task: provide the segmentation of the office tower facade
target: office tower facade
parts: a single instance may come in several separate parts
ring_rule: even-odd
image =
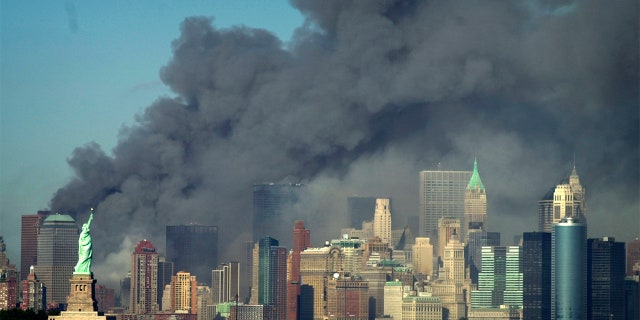
[[[431,286],[433,295],[439,297],[449,319],[458,319],[466,316],[467,297],[465,293],[470,291],[470,280],[465,277],[465,263],[464,246],[460,241],[456,230],[454,231],[449,241],[444,249],[442,259],[443,266],[440,271],[437,282],[432,282]]]
[[[342,257],[342,269],[345,273],[354,274],[358,274],[362,267],[363,261],[363,245],[368,241],[364,239],[355,238],[351,238],[343,234],[342,239],[332,239],[329,244],[333,247],[339,247],[341,251]]]
[[[179,271],[188,271],[197,278],[201,282],[211,286],[211,272],[218,264],[218,230],[217,226],[211,226],[195,224],[186,225],[166,226],[166,260],[174,263],[174,270]]]
[[[253,184],[253,242],[257,242],[265,235],[269,235],[277,239],[287,239],[281,243],[283,247],[291,247],[290,240],[290,222],[300,217],[299,212],[294,212],[295,206],[304,194],[306,188],[303,184],[287,183],[276,184],[276,183]]]
[[[28,310],[30,309],[36,312],[36,313],[41,310],[46,310],[46,288],[44,284],[37,278],[34,267],[31,265],[27,279],[23,280],[21,285],[22,291],[22,297],[21,310]]]
[[[37,265],[37,242],[38,230],[45,218],[52,213],[49,211],[38,211],[36,214],[22,215],[21,220],[21,269],[20,267],[21,280],[25,280],[29,274],[30,267]]]
[[[65,303],[70,292],[69,279],[72,277],[75,265],[78,259],[78,241],[79,229],[74,219],[68,215],[54,214],[48,216],[39,228],[37,258],[38,263],[35,267],[35,272],[47,288],[47,303]]]
[[[289,257],[290,267],[287,292],[287,319],[294,320],[298,319],[298,310],[300,291],[300,255],[303,250],[311,246],[310,241],[310,230],[305,229],[303,221],[299,220],[294,222],[293,233],[293,245]]]
[[[450,217],[456,218],[460,221],[464,221],[465,215],[465,192],[472,175],[472,171],[420,171],[420,211],[421,215],[419,236],[434,239],[437,231],[439,218]]]
[[[364,221],[372,221],[374,214],[376,206],[376,202],[377,198],[375,197],[352,196],[347,198],[348,204],[348,212],[349,224],[348,224],[350,228],[360,228]]]
[[[478,281],[478,274],[482,269],[481,258],[483,246],[501,246],[500,232],[489,232],[477,229],[478,230],[469,230],[468,235],[467,244],[465,252],[467,260],[466,260],[469,271],[471,282],[477,285]]]
[[[588,286],[587,293],[588,319],[623,319],[625,314],[624,295],[625,264],[623,262],[625,258],[625,244],[621,242],[616,242],[614,238],[604,237],[605,238],[591,239],[587,239],[587,276]]]
[[[257,281],[253,280],[257,288],[256,292],[257,296],[255,304],[259,304],[273,307],[276,319],[286,319],[286,291],[287,287],[286,283],[287,273],[287,255],[285,247],[279,247],[279,241],[270,237],[263,237],[258,243],[256,260],[253,265],[257,266]]]
[[[524,319],[541,320],[551,320],[551,233],[545,232],[526,232],[523,234],[522,251],[523,293],[523,311]]]
[[[412,286],[406,286],[400,281],[389,281],[385,283],[384,290],[384,314],[390,316],[394,319],[402,319],[402,306],[403,298],[409,294]]]
[[[487,198],[486,191],[479,174],[477,159],[474,162],[474,168],[472,174],[465,191],[464,208],[465,217],[464,218],[464,224],[463,228],[467,230],[464,234],[463,242],[467,243],[470,231],[486,231],[487,215]]]
[[[460,242],[458,235],[454,232],[452,238],[444,248],[443,257],[443,262],[444,272],[441,272],[440,279],[445,279],[453,281],[455,283],[465,283],[465,267],[464,244]]]
[[[172,312],[177,313],[195,314],[197,310],[197,278],[186,271],[178,271],[175,276],[172,276],[171,287],[171,308]]]
[[[95,287],[95,298],[97,306],[97,311],[102,312],[107,312],[115,307],[115,290],[108,288],[104,285],[96,284]]]
[[[413,264],[416,272],[430,277],[433,273],[433,247],[430,242],[430,238],[424,237],[415,237],[415,243],[412,248],[412,252]]]
[[[327,314],[329,319],[342,320],[369,320],[369,300],[368,285],[367,281],[361,280],[355,278],[345,277],[337,272],[327,280]]]
[[[521,308],[523,305],[523,274],[520,267],[520,253],[521,248],[518,246],[504,246],[488,247],[482,247],[482,270],[479,275],[478,290],[471,292],[471,306],[473,309],[480,308],[496,308],[505,305]]]
[[[240,264],[236,261],[232,261],[230,262],[221,264],[214,270],[212,270],[212,279],[211,294],[212,298],[211,302],[215,305],[231,301],[235,301],[236,297],[240,298]]]
[[[0,236],[0,310],[14,309],[18,302],[18,271],[15,265],[10,263],[9,259],[7,258],[6,247],[2,236]]]
[[[441,263],[444,252],[445,247],[453,237],[454,234],[460,235],[461,230],[461,221],[459,218],[449,217],[443,217],[438,220],[437,239],[438,239],[436,248],[434,248],[436,256]]]
[[[386,198],[378,198],[376,201],[376,206],[374,216],[374,236],[380,238],[383,243],[386,243],[392,246],[391,227],[391,218],[390,203],[390,199]]]
[[[157,292],[157,300],[158,310],[164,310],[162,305],[164,288],[171,283],[171,279],[174,273],[173,262],[169,261],[166,261],[166,258],[162,256],[159,256],[158,265],[158,269],[157,286],[156,284]]]
[[[212,304],[211,298],[212,296],[211,288],[207,286],[197,286],[196,295],[197,303],[196,301],[197,309],[197,320],[209,320],[214,318],[216,314],[209,314],[210,307]]]
[[[636,237],[636,239],[626,244],[626,276],[634,276],[634,267],[636,264],[639,271],[640,269],[640,239]]]
[[[131,270],[130,303],[130,313],[135,314],[152,314],[160,310],[158,306],[158,269],[159,257],[153,244],[148,240],[144,239],[137,244],[132,255]]]
[[[544,232],[552,232],[553,225],[560,222],[564,218],[576,216],[582,216],[583,220],[587,216],[586,194],[586,189],[580,184],[580,180],[574,165],[568,180],[560,184],[556,185],[553,189],[553,195],[551,195],[551,189],[538,203],[539,227],[539,231]]]
[[[326,281],[327,275],[343,270],[344,255],[341,248],[337,246],[324,246],[317,248],[307,248],[301,252],[300,265],[301,290],[300,299],[300,305],[306,308],[300,308],[300,313],[301,319],[323,319],[326,315]]]
[[[538,231],[543,232],[552,233],[553,217],[554,197],[555,187],[552,187],[538,202]]]
[[[402,317],[399,319],[406,320],[440,320],[444,319],[443,314],[443,306],[440,300],[440,298],[432,296],[408,296],[403,299],[402,306]]]
[[[552,319],[587,319],[587,273],[586,239],[587,227],[580,218],[576,217],[563,218],[559,223],[553,225],[552,242]]]

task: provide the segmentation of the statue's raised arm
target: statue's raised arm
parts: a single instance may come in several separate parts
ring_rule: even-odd
[[[89,218],[87,222],[82,226],[82,230],[79,237],[78,244],[79,244],[78,251],[78,261],[74,269],[74,274],[91,274],[90,268],[92,259],[92,242],[90,232],[90,225],[93,219],[94,211],[91,207],[91,213]]]

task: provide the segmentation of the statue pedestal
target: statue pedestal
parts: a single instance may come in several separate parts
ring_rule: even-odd
[[[91,274],[74,274],[70,280],[71,288],[70,293],[67,299],[67,311],[62,311],[59,316],[49,316],[48,319],[53,320],[84,319],[91,320],[103,320],[108,318],[97,313],[97,304],[95,298],[95,290],[94,285],[96,281]]]

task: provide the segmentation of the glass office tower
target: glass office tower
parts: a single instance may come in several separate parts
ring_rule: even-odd
[[[569,217],[561,219],[559,223],[553,225],[552,242],[552,319],[586,319],[587,315],[587,280],[586,236],[587,228],[586,224],[581,217]]]

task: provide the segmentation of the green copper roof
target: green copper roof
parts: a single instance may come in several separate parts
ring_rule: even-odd
[[[478,172],[477,160],[478,159],[474,160],[474,169],[471,178],[467,187],[467,189],[476,189],[476,187],[482,190],[486,189],[485,188],[481,180],[480,176]]]
[[[55,214],[47,217],[44,221],[47,222],[75,222],[75,220],[69,215],[59,214]]]

